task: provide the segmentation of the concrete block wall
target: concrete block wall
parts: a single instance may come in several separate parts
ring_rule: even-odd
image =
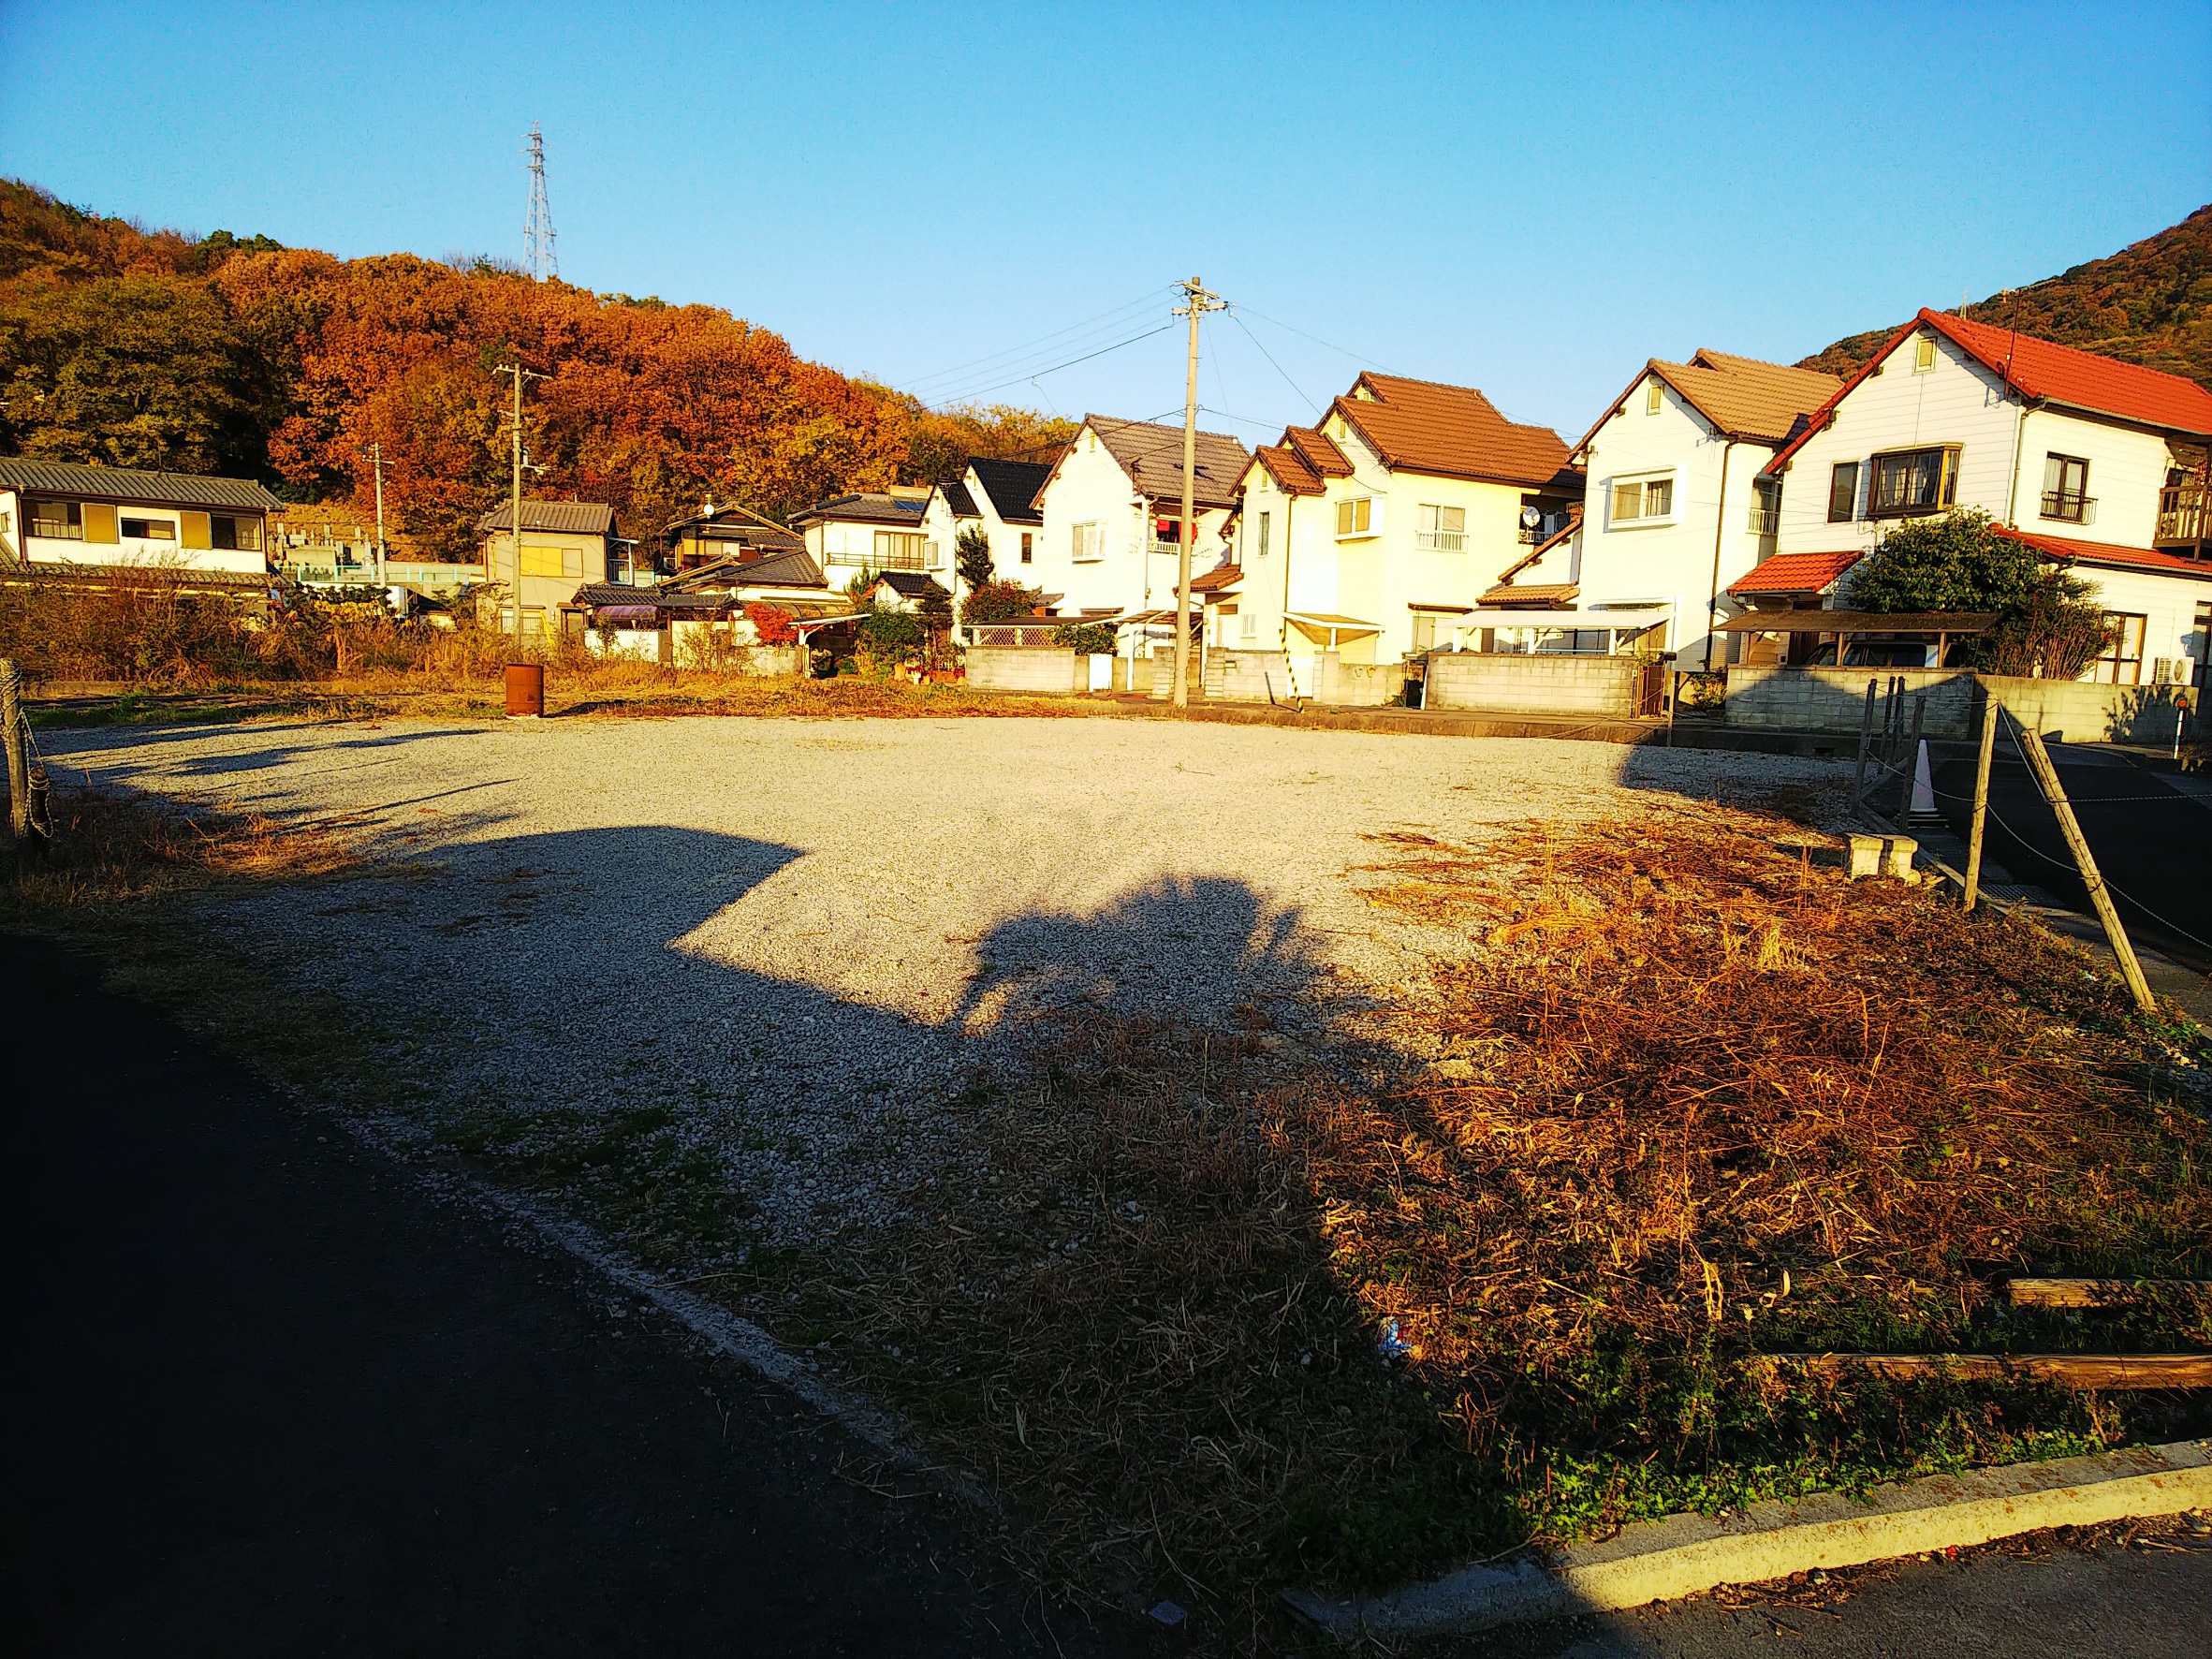
[[[2183,720],[2183,737],[2195,735],[2199,692],[2184,686],[2132,686],[1991,676],[1982,682],[2014,717],[2043,735],[2078,743],[2117,742],[2157,745],[2174,742],[2177,714]]]
[[[1323,653],[1316,658],[1314,700],[1325,705],[1339,707],[1370,707],[1387,705],[1401,697],[1406,681],[1403,663],[1375,664],[1348,664],[1340,661],[1337,653]]]
[[[1209,701],[1269,702],[1271,690],[1277,700],[1289,697],[1288,656],[1282,652],[1252,652],[1215,650],[1208,654],[1205,691]]]
[[[1964,669],[1839,668],[1824,667],[1731,666],[1727,670],[1723,717],[1727,725],[1750,728],[1856,733],[1862,725],[1867,686],[1873,682],[1877,690],[1877,724],[1882,719],[1881,699],[1895,681],[1903,680],[1909,727],[1912,697],[1926,695],[1922,734],[1928,738],[1961,739],[1972,734],[1975,717],[1975,675]]]
[[[1642,664],[1634,657],[1438,652],[1429,655],[1424,706],[1429,709],[1475,709],[1498,712],[1579,714],[1599,718],[1633,718]]]
[[[966,657],[967,683],[981,689],[1039,693],[1069,694],[1088,689],[1088,658],[1069,649],[1054,647],[971,647]]]

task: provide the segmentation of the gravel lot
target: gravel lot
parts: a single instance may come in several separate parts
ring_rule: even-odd
[[[1837,763],[1554,741],[1418,738],[1117,720],[811,722],[699,718],[479,726],[404,724],[46,732],[47,754],[95,780],[291,818],[357,815],[365,849],[403,871],[210,900],[208,920],[292,983],[339,991],[402,1035],[389,1054],[424,1091],[424,1109],[676,1107],[684,1137],[717,1155],[771,1241],[896,1215],[916,1182],[962,1167],[932,1108],[998,1053],[1023,1013],[1048,1006],[1172,1007],[1209,1020],[1255,1000],[1293,1030],[1350,999],[1405,996],[1456,932],[1365,903],[1358,888],[1383,849],[1366,836],[1403,830],[1466,844],[1502,822],[1632,817],[1663,803],[1842,776]]]

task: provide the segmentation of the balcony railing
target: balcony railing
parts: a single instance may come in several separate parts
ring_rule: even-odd
[[[1516,539],[1524,545],[1541,545],[1567,527],[1571,515],[1562,511],[1545,515],[1536,525],[1519,527]]]
[[[1749,509],[1748,527],[1751,533],[1763,537],[1770,537],[1778,535],[1780,515],[1778,508],[1762,506],[1754,506]]]
[[[1155,537],[1150,542],[1150,551],[1153,554],[1174,557],[1179,555],[1180,546],[1179,541]]]
[[[2095,522],[2097,500],[2078,492],[2060,491],[2045,491],[2041,493],[2041,517],[2049,520],[2085,525]]]
[[[1421,550],[1458,552],[1465,551],[1466,536],[1464,532],[1445,531],[1417,531],[1415,538],[1416,548]]]
[[[2207,535],[2205,486],[2192,483],[2161,489],[2155,541],[2161,543],[2189,543],[2205,539]]]

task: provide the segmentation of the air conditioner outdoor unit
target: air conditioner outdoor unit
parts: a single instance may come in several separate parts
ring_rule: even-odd
[[[2153,683],[2161,687],[2182,683],[2182,675],[2178,672],[2175,659],[2162,656],[2153,659]]]

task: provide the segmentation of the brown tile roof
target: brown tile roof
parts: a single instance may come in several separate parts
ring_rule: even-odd
[[[1216,593],[1234,588],[1241,580],[1241,566],[1234,565],[1223,565],[1193,578],[1192,588],[1194,592]]]
[[[1502,573],[1498,580],[1501,584],[1510,583],[1519,572],[1541,560],[1550,551],[1568,540],[1582,528],[1584,510],[1582,504],[1576,501],[1566,509],[1566,521],[1561,529],[1522,556]]]
[[[1158,504],[1179,503],[1183,486],[1181,427],[1086,415],[1086,423],[1129,475],[1138,489]],[[1195,508],[1223,508],[1236,506],[1238,486],[1252,457],[1234,436],[1200,431],[1196,435],[1193,496]]]
[[[1293,449],[1285,446],[1261,446],[1254,452],[1256,461],[1266,467],[1284,492],[1294,495],[1318,495],[1325,492],[1325,480]]]
[[[1286,428],[1283,442],[1294,449],[1311,469],[1321,477],[1350,477],[1354,470],[1351,462],[1335,442],[1318,429],[1293,426]]]
[[[1570,465],[1566,442],[1549,428],[1509,422],[1478,389],[1363,372],[1352,395],[1336,398],[1331,409],[1355,430],[1393,470],[1535,486],[1560,481]]]
[[[1575,448],[1579,455],[1648,374],[1657,374],[1726,437],[1779,445],[1788,440],[1803,418],[1819,408],[1841,388],[1841,379],[1825,374],[1701,348],[1684,364],[1651,358]]]
[[[1579,586],[1574,583],[1517,585],[1507,583],[1494,587],[1482,595],[1479,604],[1493,608],[1523,607],[1540,609],[1569,605],[1579,595]]]

